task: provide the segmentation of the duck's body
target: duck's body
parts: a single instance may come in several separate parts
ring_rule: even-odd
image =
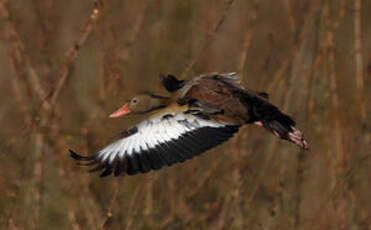
[[[288,116],[280,112],[278,108],[267,102],[268,95],[250,90],[240,85],[236,73],[220,74],[215,73],[200,76],[188,81],[180,81],[170,75],[162,78],[163,86],[172,93],[171,97],[156,96],[151,94],[141,95],[134,98],[111,116],[116,117],[132,112],[141,113],[151,113],[149,118],[124,132],[120,139],[106,147],[94,155],[86,157],[78,155],[71,151],[71,156],[78,160],[88,161],[87,165],[98,164],[93,171],[104,170],[101,176],[105,176],[112,173],[116,175],[144,173],[152,169],[156,170],[165,165],[169,166],[178,162],[182,162],[211,148],[229,139],[243,124],[254,124],[265,127],[279,137],[290,141],[305,149],[308,147],[300,131],[295,128],[295,122]]]

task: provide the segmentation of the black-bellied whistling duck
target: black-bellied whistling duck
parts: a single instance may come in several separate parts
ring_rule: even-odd
[[[200,76],[188,81],[181,81],[170,75],[161,77],[163,86],[171,93],[171,97],[164,97],[148,93],[137,95],[115,112],[109,117],[118,117],[132,113],[150,113],[149,118],[123,132],[119,139],[104,148],[92,156],[81,156],[70,150],[72,157],[79,161],[85,161],[84,165],[97,165],[91,171],[103,171],[101,177],[112,174],[117,175],[143,173],[189,159],[231,138],[238,130],[241,125],[248,124],[253,124],[264,127],[280,138],[290,141],[304,149],[309,148],[301,132],[295,128],[295,123],[289,116],[284,114],[276,107],[268,102],[268,94],[247,89],[240,84],[236,73],[229,73],[221,74],[213,73]]]

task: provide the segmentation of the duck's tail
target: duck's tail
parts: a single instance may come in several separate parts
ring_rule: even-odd
[[[308,145],[303,135],[300,130],[295,127],[296,123],[291,117],[283,113],[275,106],[271,104],[266,100],[258,97],[254,95],[243,93],[243,97],[241,94],[239,97],[242,102],[247,106],[249,114],[249,119],[246,123],[252,123],[256,125],[261,126],[272,132],[276,136],[289,141],[297,145],[306,150],[308,150]]]
[[[299,130],[295,127],[295,123],[289,116],[284,114],[279,111],[276,113],[274,118],[264,118],[264,117],[260,120],[253,122],[255,124],[259,126],[262,126],[273,133],[276,136],[294,143],[295,144],[306,150],[308,150],[308,145],[303,135],[300,130]]]

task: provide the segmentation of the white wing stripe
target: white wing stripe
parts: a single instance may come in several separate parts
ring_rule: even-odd
[[[88,161],[88,165],[98,164],[92,171],[104,170],[100,176],[106,176],[114,173],[115,175],[143,173],[147,172],[152,169],[158,169],[166,165],[171,165],[178,162],[182,162],[195,156],[229,139],[239,129],[238,125],[218,123],[211,120],[204,120],[191,114],[173,114],[164,118],[163,114],[160,116],[154,117],[149,120],[141,122],[135,127],[123,133],[124,137],[105,147],[95,155],[84,157],[77,154],[71,151],[72,156],[77,160]]]
[[[117,155],[122,159],[127,155],[131,155],[135,152],[139,153],[143,150],[148,151],[149,149],[155,149],[161,144],[176,140],[181,136],[188,132],[191,132],[199,128],[206,127],[212,127],[217,128],[226,126],[225,124],[221,124],[211,120],[204,120],[189,114],[177,113],[179,114],[172,114],[173,117],[165,118],[161,115],[151,119],[142,122],[137,125],[137,132],[127,137],[120,139],[113,143],[107,146],[99,152],[97,158],[103,162],[108,159],[111,164]]]

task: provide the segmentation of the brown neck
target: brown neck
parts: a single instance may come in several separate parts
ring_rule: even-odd
[[[152,94],[147,94],[150,96],[148,101],[145,103],[149,103],[148,104],[144,106],[147,108],[145,111],[138,113],[146,113],[151,112],[156,110],[161,109],[165,107],[171,103],[171,99],[168,97],[160,96]]]
[[[167,106],[170,102],[169,98],[152,98],[151,101],[151,105],[149,111],[146,112],[148,112],[163,108]]]

